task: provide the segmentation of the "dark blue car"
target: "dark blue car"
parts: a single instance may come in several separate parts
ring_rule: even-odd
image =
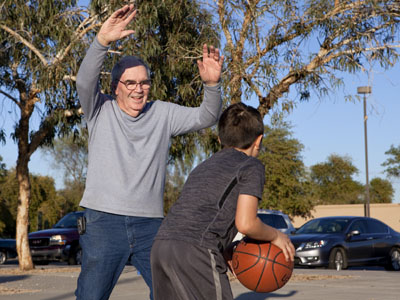
[[[14,239],[4,239],[0,238],[0,264],[4,264],[7,260],[17,257],[16,244],[16,240]]]
[[[326,267],[338,270],[345,269],[350,266],[371,265],[379,265],[384,267],[389,270],[400,271],[400,234],[382,222],[373,218],[352,216],[339,216],[335,217],[328,217],[316,218],[307,222],[297,230],[290,238],[296,249],[295,260],[295,265],[301,266],[320,267]]]

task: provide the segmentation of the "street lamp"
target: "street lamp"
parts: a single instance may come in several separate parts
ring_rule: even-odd
[[[359,94],[363,94],[364,96],[364,127],[365,152],[365,156],[366,176],[366,191],[364,207],[364,214],[366,217],[370,217],[370,204],[369,185],[368,164],[368,157],[367,128],[367,124],[366,103],[366,94],[371,94],[372,90],[370,86],[363,86],[357,88],[357,93]]]

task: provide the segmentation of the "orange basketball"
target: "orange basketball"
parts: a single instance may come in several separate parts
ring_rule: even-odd
[[[251,290],[264,293],[274,291],[284,286],[289,280],[292,274],[294,264],[291,260],[287,262],[281,249],[269,242],[258,241],[244,238],[239,243],[233,253],[232,260],[233,269],[239,281],[246,287]]]

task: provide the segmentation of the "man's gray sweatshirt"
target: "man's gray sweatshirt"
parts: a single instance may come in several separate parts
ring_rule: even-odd
[[[198,130],[214,125],[218,119],[222,105],[221,100],[220,85],[212,87],[204,85],[204,98],[200,107],[194,108],[184,107],[171,103],[160,101],[149,102],[137,117],[132,117],[121,110],[116,102],[111,96],[102,94],[99,85],[99,76],[108,48],[103,46],[95,39],[88,51],[78,72],[76,84],[80,101],[89,132],[89,160],[85,191],[80,205],[87,208],[120,215],[150,217],[163,217],[163,197],[166,168],[170,141],[171,137]]]

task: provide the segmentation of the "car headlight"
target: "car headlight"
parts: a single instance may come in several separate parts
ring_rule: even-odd
[[[318,241],[313,241],[305,243],[303,243],[295,250],[297,251],[320,248],[326,245],[327,243],[327,241],[325,240],[320,240]]]
[[[62,235],[54,235],[50,237],[50,245],[65,245],[66,243],[66,236]]]

